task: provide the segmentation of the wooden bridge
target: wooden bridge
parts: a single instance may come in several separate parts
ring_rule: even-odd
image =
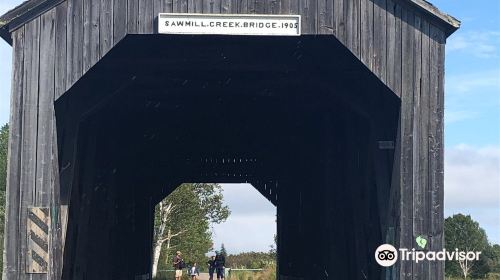
[[[249,182],[278,208],[278,275],[282,279],[444,279],[442,262],[399,262],[389,269],[378,266],[373,257],[378,244],[388,243],[407,248],[415,247],[415,236],[427,236],[429,250],[440,250],[443,245],[443,151],[444,61],[446,38],[459,27],[459,22],[422,0],[29,0],[0,18],[0,35],[13,46],[13,72],[10,127],[5,252],[3,279],[148,279],[150,271],[154,205],[183,182]],[[159,13],[302,15],[301,36],[216,36],[166,35],[157,33],[157,17]]]

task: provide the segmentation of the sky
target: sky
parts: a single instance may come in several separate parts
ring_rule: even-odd
[[[429,0],[442,11],[452,15],[462,21],[462,27],[448,39],[446,54],[445,99],[445,217],[458,213],[469,214],[485,229],[491,242],[500,244],[500,0],[490,0],[474,1],[468,0]],[[246,251],[268,251],[276,232],[275,219],[276,209],[250,185],[244,184],[224,185],[224,193],[226,202],[232,210],[232,214],[226,223],[214,226],[214,243],[217,248],[223,242],[230,253]],[[0,124],[8,123],[11,74],[11,47],[1,40],[0,45]],[[0,0],[0,15],[19,4],[23,0]]]

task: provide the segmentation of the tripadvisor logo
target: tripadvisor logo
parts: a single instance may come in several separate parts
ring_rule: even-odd
[[[412,249],[400,248],[398,251],[393,245],[387,244],[383,244],[376,249],[375,254],[375,259],[380,266],[389,267],[395,264],[399,258],[402,261],[412,261],[416,263],[423,261],[443,261],[447,260],[466,261],[478,261],[481,252],[475,252],[471,251],[469,252],[459,251],[457,248],[453,251],[449,251],[445,249],[438,251],[418,251],[414,248]],[[417,244],[421,249],[425,249],[428,241],[423,237],[419,235],[416,239]]]

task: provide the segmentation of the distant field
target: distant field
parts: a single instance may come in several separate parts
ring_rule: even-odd
[[[471,280],[500,280],[500,273],[491,273],[485,278],[471,278],[469,277],[466,279]],[[446,280],[465,280],[462,278],[454,278],[446,277]]]

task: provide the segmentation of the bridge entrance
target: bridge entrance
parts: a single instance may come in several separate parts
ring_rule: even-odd
[[[61,185],[72,185],[70,189],[61,189],[61,198],[69,208],[64,254],[63,279],[130,279],[150,274],[153,214],[155,205],[183,182],[250,183],[277,207],[278,239],[278,271],[283,279],[322,279],[332,274],[342,279],[358,279],[362,274],[374,279],[382,276],[373,256],[374,249],[385,240],[387,229],[397,226],[391,218],[391,179],[400,103],[399,99],[332,37],[269,38],[245,37],[182,37],[128,36],[56,102],[59,153],[64,163],[65,157],[75,157],[75,168],[61,171]],[[71,140],[78,138],[74,155]]]
[[[460,22],[423,0],[246,1],[82,0],[29,0],[0,17],[0,37],[13,46],[13,70],[8,165],[4,271],[3,279],[147,279],[151,268],[151,226],[153,205],[181,182],[249,182],[277,207],[279,279],[444,279],[444,262],[400,262],[382,271],[373,261],[373,250],[382,242],[401,248],[416,248],[415,239],[421,235],[428,240],[427,250],[443,250],[443,184],[444,63],[446,38],[459,28]],[[197,14],[234,14],[237,19],[251,15],[292,15],[298,22],[298,37],[180,36],[158,34],[160,13]]]

